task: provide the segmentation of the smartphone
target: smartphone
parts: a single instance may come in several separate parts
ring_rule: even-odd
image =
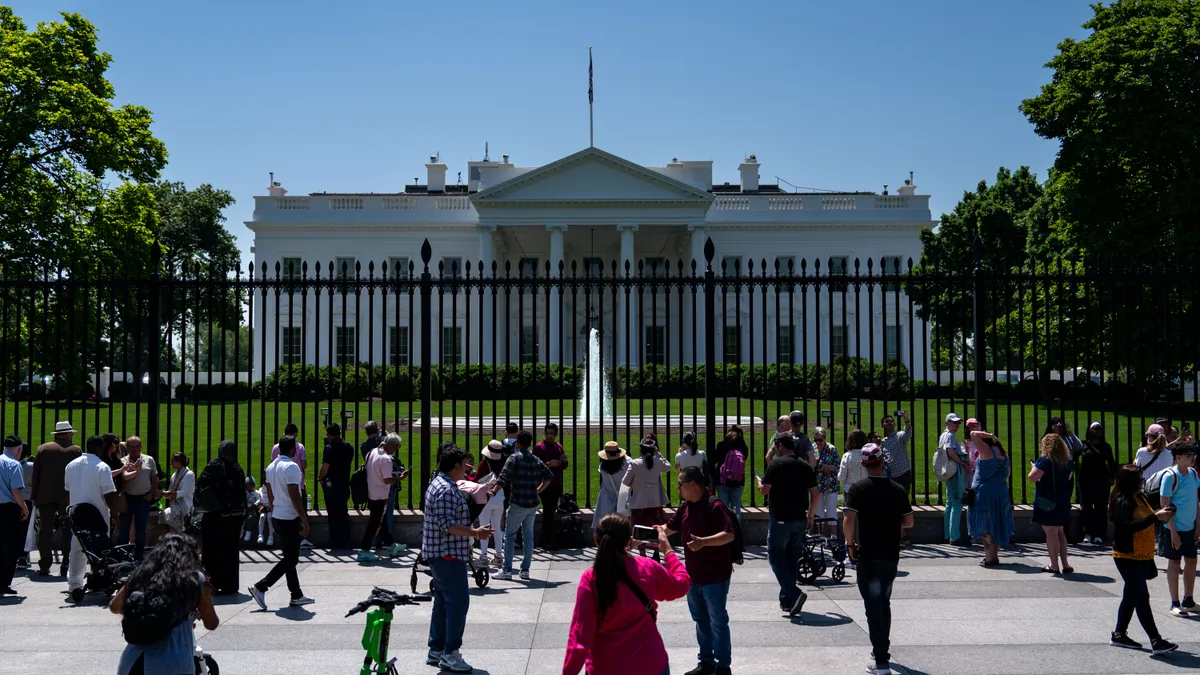
[[[1169,511],[1174,512],[1172,513],[1177,512],[1177,506],[1173,504],[1170,504],[1165,507],[1164,508]]]
[[[658,532],[655,528],[641,525],[634,525],[634,539],[638,541],[652,542],[658,540]]]

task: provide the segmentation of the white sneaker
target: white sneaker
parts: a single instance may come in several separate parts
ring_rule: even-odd
[[[879,665],[872,662],[866,667],[866,672],[872,675],[893,675],[893,671],[890,669],[890,665],[882,668],[876,667]]]
[[[1173,616],[1185,618],[1189,616],[1189,612],[1181,607],[1178,603],[1172,603],[1169,612]]]
[[[258,536],[256,541],[256,545],[260,547],[264,545],[264,539],[262,536]]]
[[[457,673],[467,673],[472,672],[473,668],[463,660],[459,651],[455,650],[444,654],[439,661],[438,665],[441,670]]]
[[[289,606],[294,607],[298,607],[313,604],[315,601],[311,598],[302,595],[301,597],[292,599],[289,603]]]
[[[265,611],[267,608],[264,593],[256,588],[256,586],[252,585],[248,588],[248,591],[253,600],[258,604],[261,609]]]
[[[526,581],[530,580],[531,576],[530,571],[526,570],[522,570],[519,574],[520,579]]]
[[[513,576],[511,571],[499,571],[493,578],[497,580],[505,581],[512,580]]]

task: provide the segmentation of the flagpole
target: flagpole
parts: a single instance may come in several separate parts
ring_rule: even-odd
[[[594,123],[593,100],[593,83],[592,60],[592,46],[588,45],[589,55],[589,141],[589,146],[594,148]]]

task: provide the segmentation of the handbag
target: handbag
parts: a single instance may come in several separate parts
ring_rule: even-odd
[[[1057,506],[1057,502],[1044,496],[1037,496],[1034,501],[1035,508],[1047,512],[1053,512]],[[1051,485],[1056,488],[1056,475],[1054,462],[1051,459]]]
[[[1144,561],[1144,565],[1146,570],[1146,579],[1149,580],[1155,579],[1158,575],[1158,570],[1156,564],[1153,559],[1152,560]]]

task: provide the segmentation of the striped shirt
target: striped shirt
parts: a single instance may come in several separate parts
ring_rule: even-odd
[[[421,555],[426,560],[448,556],[464,561],[470,559],[472,541],[470,537],[449,534],[449,528],[453,525],[469,527],[471,521],[467,502],[458,489],[456,483],[443,473],[438,472],[430,482],[425,495],[425,505],[421,549]]]
[[[529,450],[518,448],[505,464],[498,480],[499,488],[505,489],[511,504],[526,508],[536,508],[540,503],[537,489],[542,482],[553,480],[553,474],[549,468]]]
[[[907,446],[911,437],[911,427],[895,432],[883,439],[881,443],[887,468],[887,476],[892,477],[897,477],[912,471],[911,462]]]

